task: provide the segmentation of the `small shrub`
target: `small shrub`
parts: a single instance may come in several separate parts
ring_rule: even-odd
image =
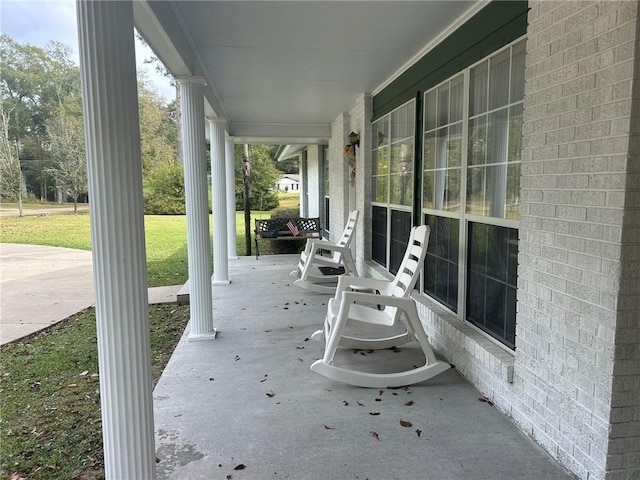
[[[184,174],[182,166],[178,163],[172,162],[168,162],[161,165],[147,175],[144,181],[144,213],[148,215],[184,215],[186,211],[185,203]]]

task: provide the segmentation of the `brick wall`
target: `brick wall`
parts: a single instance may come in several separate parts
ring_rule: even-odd
[[[355,261],[359,272],[363,272],[366,259],[370,257],[371,219],[371,210],[368,204],[370,200],[371,154],[371,134],[372,98],[370,94],[362,94],[357,100],[354,108],[350,112],[351,130],[360,134],[360,147],[357,153],[356,180],[353,194],[355,198],[354,208],[359,209],[359,217],[354,244]]]
[[[638,22],[637,2],[558,2],[530,1],[525,99],[524,146],[521,187],[521,210],[516,357],[514,372],[515,403],[512,410],[513,418],[554,456],[583,478],[638,478],[640,463],[640,374],[639,319],[638,175],[637,140],[630,136],[632,115],[637,116],[637,89],[633,89]],[[635,148],[636,156],[627,156]]]
[[[348,114],[343,113],[332,122],[331,129],[331,138],[329,144],[330,167],[329,169],[330,223],[330,236],[332,241],[337,241],[343,230],[348,214],[349,199],[347,169],[344,159],[343,148],[347,141],[347,136],[350,131],[350,118]]]

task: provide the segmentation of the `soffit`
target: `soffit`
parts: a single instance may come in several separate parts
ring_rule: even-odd
[[[229,133],[247,142],[270,139],[277,143],[326,143],[330,133],[330,123],[341,113],[351,111],[358,96],[365,92],[371,92],[394,76],[428,45],[436,41],[482,3],[474,1],[295,1],[148,1],[135,4],[136,27],[174,75],[203,75],[207,81],[206,96],[208,113],[225,118],[229,125]]]

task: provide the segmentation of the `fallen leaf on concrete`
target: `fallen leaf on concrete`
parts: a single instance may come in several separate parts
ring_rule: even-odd
[[[331,426],[324,425],[324,428],[328,430],[332,430],[336,428],[333,427],[329,427]]]
[[[362,407],[365,405],[359,402],[357,402],[357,405]]]
[[[422,432],[420,429],[416,429],[417,436],[420,437]]]
[[[491,406],[495,405],[494,404],[489,398],[483,396],[478,399],[481,402],[486,403]]]
[[[296,349],[304,349],[304,346],[297,346]]]
[[[400,420],[400,425],[406,428],[412,427],[412,423],[408,421]]]
[[[265,395],[269,397],[270,398],[274,397],[275,395],[276,394],[272,391],[270,391],[265,394]]]
[[[380,415],[380,412],[370,412],[368,413],[372,416],[376,416]]]
[[[348,406],[350,404],[346,401],[343,401],[344,406]]]
[[[240,360],[240,356],[238,355],[237,354],[234,358],[235,362],[236,361]]]
[[[410,406],[414,405],[414,401],[412,400],[404,404],[406,406]]]
[[[240,464],[235,467],[234,466],[234,470],[243,470],[247,467],[243,464]]]
[[[373,437],[374,438],[379,441],[380,441],[379,435],[375,432],[372,431],[371,433]]]

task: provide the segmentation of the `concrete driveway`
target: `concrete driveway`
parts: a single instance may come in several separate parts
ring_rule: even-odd
[[[42,246],[12,244],[2,243],[0,247],[0,344],[4,344],[42,329],[82,310],[94,304],[94,295],[92,271],[92,253],[88,251]]]
[[[90,251],[44,246],[0,243],[0,345],[13,341],[36,332],[95,304],[92,262],[92,255]],[[148,294],[150,304],[175,303],[182,285],[150,288]]]
[[[41,246],[1,243],[0,248],[0,344],[4,344],[42,329],[82,310],[94,304],[94,292],[92,272],[92,253],[88,251]]]

